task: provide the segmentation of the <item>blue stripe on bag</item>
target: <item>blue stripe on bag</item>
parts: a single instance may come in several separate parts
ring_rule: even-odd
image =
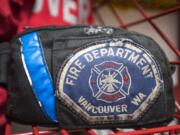
[[[27,70],[26,72],[28,72],[27,74],[32,84],[32,88],[35,95],[43,111],[49,118],[55,122],[57,122],[57,119],[55,109],[55,101],[53,85],[51,76],[49,73],[48,68],[46,63],[41,45],[41,42],[36,32],[35,32],[24,35],[23,35],[20,39],[22,46],[22,53],[24,61],[24,65]]]

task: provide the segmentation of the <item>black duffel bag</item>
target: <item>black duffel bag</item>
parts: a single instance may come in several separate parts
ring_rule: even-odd
[[[7,87],[9,95],[8,97],[7,114],[8,118],[26,124],[35,124],[49,126],[58,126],[66,129],[89,128],[107,128],[126,127],[130,128],[137,127],[148,127],[164,125],[168,123],[173,118],[174,108],[174,101],[172,88],[171,67],[164,53],[157,43],[149,37],[135,32],[131,32],[116,28],[95,26],[78,26],[64,27],[50,26],[38,28],[29,29],[14,38],[9,45],[5,44],[0,46],[0,83]]]

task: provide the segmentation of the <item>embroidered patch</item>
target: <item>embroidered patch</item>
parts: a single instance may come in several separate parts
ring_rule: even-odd
[[[157,99],[159,94],[164,90],[164,85],[162,75],[158,64],[152,55],[148,50],[128,39],[121,39],[115,39],[107,40],[89,44],[86,48],[79,49],[72,54],[65,62],[59,72],[58,76],[57,87],[57,91],[59,99],[63,101],[68,107],[74,111],[79,115],[85,120],[90,123],[106,123],[130,121],[135,121],[139,119],[143,114],[154,102]]]

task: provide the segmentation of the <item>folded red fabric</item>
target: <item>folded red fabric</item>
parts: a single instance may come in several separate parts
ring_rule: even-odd
[[[0,87],[0,127],[4,125],[6,123],[5,112],[5,107],[7,99],[7,91],[2,87]]]

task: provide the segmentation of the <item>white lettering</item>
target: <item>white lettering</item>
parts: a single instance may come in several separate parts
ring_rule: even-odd
[[[133,100],[130,102],[137,106],[141,103],[141,101],[138,95],[136,95],[134,99],[133,97]]]
[[[153,78],[153,75],[152,70],[146,77],[148,78],[149,77]]]
[[[77,6],[75,1],[73,0],[64,0],[63,4],[64,2],[63,7],[64,7],[63,12],[64,15],[63,16],[65,21],[69,23],[76,24],[77,22],[77,17],[71,13],[71,9],[72,10],[76,11],[77,10]]]
[[[92,51],[92,53],[95,59],[98,59],[100,57],[98,51],[99,50],[96,50]]]
[[[124,58],[127,58],[128,54],[132,52],[131,51],[127,49],[124,50],[125,52]]]
[[[48,4],[49,10],[51,16],[56,17],[58,16],[59,6],[59,1],[61,0],[48,0]]]
[[[135,64],[139,69],[140,70],[142,71],[142,75],[146,77],[150,77],[153,78],[154,76],[153,77],[153,73],[150,63],[149,65],[144,57],[143,58],[144,54],[141,58],[140,56],[141,55],[136,52],[128,49],[118,48],[115,50],[112,49],[114,48],[103,48],[99,50],[93,50],[92,53],[86,53],[84,56],[85,60],[89,63],[96,59],[98,59],[104,56],[116,56],[121,57],[128,60],[129,61]]]
[[[78,75],[80,72],[81,71],[74,67],[71,67],[69,71],[71,74],[77,77],[78,77]]]
[[[65,83],[72,86],[75,85],[73,81],[74,80],[72,80],[68,78],[67,77]]]
[[[116,57],[117,56],[123,57],[124,50],[122,48],[118,48],[116,53]]]
[[[40,12],[41,11],[43,6],[43,1],[45,0],[35,0],[35,3],[33,7],[33,12],[36,13]]]
[[[139,69],[141,69],[141,65],[142,67],[146,62],[144,58],[140,58],[137,62],[136,64]]]
[[[142,74],[148,77],[151,77],[152,79],[153,75],[152,73],[149,65],[146,65],[143,67],[142,68],[143,73]]]
[[[81,96],[78,101],[78,102],[83,108],[89,112],[89,111],[95,114],[100,113],[100,114],[105,113],[121,112],[125,112],[123,113],[127,112],[127,105],[125,104],[113,106],[107,105],[109,106],[95,106],[93,105],[89,102],[82,96]]]
[[[116,107],[117,112],[121,112],[122,106],[118,105]]]
[[[103,110],[103,106],[99,106],[98,109],[98,113],[102,113],[106,111]]]
[[[95,114],[97,114],[97,112],[96,108],[93,107],[92,109],[92,113]]]
[[[112,106],[108,107],[110,108],[110,112],[115,112],[115,108]]]
[[[139,91],[138,95],[135,96],[131,102],[133,104],[137,106],[139,105],[146,96],[146,95],[140,92]]]
[[[85,66],[86,65],[82,65],[81,61],[80,63],[78,59],[77,61],[76,59],[75,64],[78,68],[82,70]]]
[[[61,0],[48,0],[48,5],[49,11],[51,16],[56,17],[58,16],[59,6],[59,1]],[[35,3],[33,8],[33,12],[35,13],[39,13],[42,9],[44,5],[44,0],[35,0]]]
[[[84,57],[88,63],[93,61],[93,56],[90,54],[88,53],[84,55]]]
[[[136,62],[138,59],[140,55],[139,54],[135,55],[135,52],[132,52],[128,59],[130,61],[134,63],[136,63]]]
[[[107,57],[108,56],[114,56],[114,52],[112,48],[109,48],[108,53]]]
[[[139,95],[140,99],[142,100],[147,96],[145,95],[144,94],[140,92]]]
[[[81,103],[86,99],[82,96],[81,96],[78,101],[80,103]]]
[[[103,56],[106,54],[107,54],[108,50],[107,52],[107,49],[103,48],[101,49],[100,50],[100,55]]]
[[[124,104],[122,106],[122,112],[127,112],[127,106],[128,105]]]

